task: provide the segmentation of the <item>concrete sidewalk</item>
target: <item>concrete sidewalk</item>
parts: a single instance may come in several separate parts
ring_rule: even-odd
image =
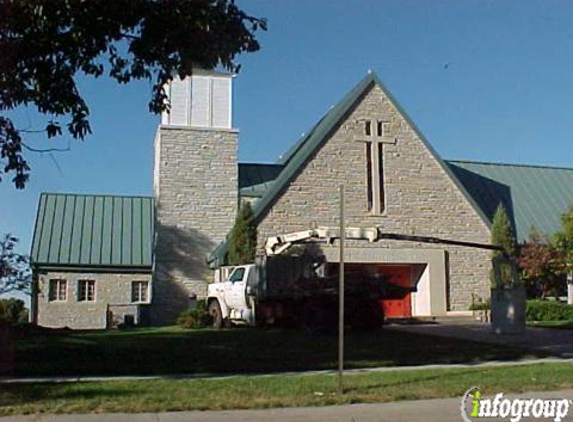
[[[362,404],[305,408],[293,408],[250,410],[176,412],[153,414],[100,414],[78,415],[40,415],[20,416],[0,418],[0,422],[136,422],[237,422],[241,421],[258,422],[276,421],[287,422],[308,422],[317,421],[340,422],[456,422],[462,421],[460,410],[461,397],[454,398],[395,402],[375,404]],[[517,395],[509,395],[506,397],[555,399],[562,398],[573,399],[573,390],[558,391],[538,393],[525,393]],[[573,413],[573,406],[570,406],[569,416],[565,417],[565,421],[570,420]],[[495,418],[487,418],[488,421],[498,421],[503,419]],[[520,421],[531,421],[540,419],[524,418]],[[492,396],[497,392],[486,392],[486,396]]]

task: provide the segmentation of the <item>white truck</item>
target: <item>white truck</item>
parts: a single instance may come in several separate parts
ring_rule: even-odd
[[[299,254],[285,254],[293,244],[313,242],[331,243],[339,237],[339,229],[317,228],[268,238],[265,247],[265,256],[258,257],[254,264],[223,267],[216,270],[216,282],[209,284],[207,302],[209,312],[213,317],[213,326],[217,328],[231,323],[253,325],[257,323],[267,324],[278,323],[301,323],[309,328],[317,326],[323,328],[334,323],[337,314],[338,280],[336,271],[330,271],[322,256],[310,253],[305,249]],[[352,325],[381,324],[383,317],[379,303],[383,294],[383,279],[379,277],[349,277],[345,293],[347,308],[360,307],[360,321],[349,321]],[[346,239],[358,239],[373,242],[379,240],[379,229],[346,228]]]
[[[219,328],[225,325],[236,324],[250,325],[279,323],[288,324],[301,324],[309,329],[327,329],[336,327],[338,307],[338,266],[328,265],[316,248],[304,248],[297,253],[284,253],[295,244],[306,243],[321,243],[332,244],[334,240],[339,238],[339,230],[323,227],[268,238],[265,247],[265,256],[258,257],[253,264],[239,265],[232,267],[221,267],[216,270],[216,281],[208,286],[207,304],[209,312],[213,318],[213,328]],[[385,298],[401,298],[415,290],[415,286],[407,288],[385,283],[385,276],[376,274],[372,275],[345,273],[345,304],[348,325],[357,328],[373,328],[381,325],[384,317],[381,302]],[[376,242],[382,239],[444,244],[494,250],[501,250],[500,246],[442,239],[431,237],[385,233],[376,228],[347,228],[345,233],[346,239]]]

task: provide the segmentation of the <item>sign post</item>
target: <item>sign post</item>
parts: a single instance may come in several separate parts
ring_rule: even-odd
[[[344,186],[342,183],[339,187],[340,203],[340,218],[339,259],[339,328],[338,361],[338,394],[341,395],[344,393],[343,384],[344,358],[344,259],[345,233],[344,197]]]

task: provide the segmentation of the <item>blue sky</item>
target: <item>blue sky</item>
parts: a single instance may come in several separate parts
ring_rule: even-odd
[[[240,160],[252,162],[273,162],[371,69],[375,71],[444,158],[539,164],[573,167],[570,140],[573,129],[573,2],[551,0],[490,1],[354,0],[272,1],[238,0],[238,4],[250,13],[269,19],[269,31],[260,35],[262,51],[239,59],[244,68],[235,80],[234,107],[234,125],[240,129]],[[12,232],[21,238],[21,251],[28,252],[39,194],[43,191],[136,194],[150,195],[152,191],[152,145],[158,118],[146,111],[151,88],[147,81],[121,87],[105,78],[97,80],[81,80],[80,88],[90,106],[93,134],[83,142],[61,139],[54,145],[61,147],[72,146],[69,152],[28,156],[33,169],[31,181],[25,191],[18,191],[6,180],[0,183],[0,233]],[[42,126],[42,120],[31,110],[21,110],[14,115],[20,126],[33,129]],[[39,147],[55,144],[39,135],[29,136],[29,142]]]

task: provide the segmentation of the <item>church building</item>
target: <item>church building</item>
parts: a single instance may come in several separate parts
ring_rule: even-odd
[[[242,201],[251,201],[258,229],[258,248],[261,254],[267,237],[323,226],[338,227],[338,187],[343,182],[346,192],[347,227],[379,227],[383,232],[436,237],[468,242],[489,243],[492,216],[500,203],[506,208],[519,241],[525,241],[532,226],[550,235],[559,228],[560,216],[573,201],[573,169],[443,160],[375,74],[370,72],[275,163],[238,163],[239,131],[232,126],[232,74],[199,70],[185,80],[176,79],[169,85],[170,113],[163,114],[154,142],[153,197],[122,197],[107,195],[41,194],[31,254],[36,288],[32,306],[36,323],[48,327],[105,328],[121,324],[172,324],[193,297],[205,297],[207,283],[213,280],[213,268],[224,265],[228,248],[227,239]],[[415,287],[415,291],[403,298],[384,304],[387,317],[443,316],[455,311],[467,311],[474,297],[489,298],[490,251],[464,247],[388,240],[379,242],[347,241],[345,260],[349,268],[387,275],[389,283]],[[338,248],[324,245],[323,252],[328,262],[338,262]]]

